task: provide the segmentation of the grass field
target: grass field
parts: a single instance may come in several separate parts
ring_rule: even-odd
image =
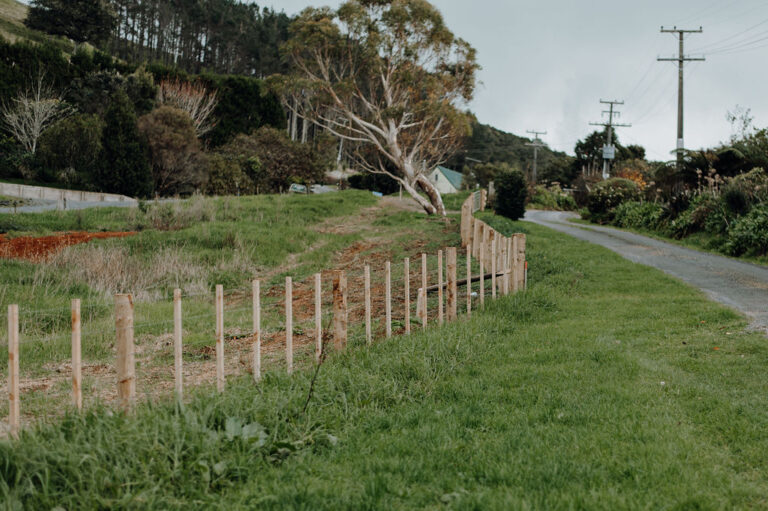
[[[172,344],[169,336],[173,329],[172,292],[175,287],[183,289],[184,353],[189,385],[206,385],[212,382],[215,312],[213,286],[223,284],[225,292],[225,330],[228,371],[234,375],[247,371],[251,329],[251,279],[262,279],[262,332],[264,365],[284,366],[283,348],[285,332],[283,290],[285,275],[294,278],[294,334],[295,364],[310,365],[313,339],[312,273],[323,271],[324,322],[330,320],[331,269],[346,270],[350,292],[351,342],[361,342],[362,268],[366,262],[372,265],[372,282],[376,290],[382,286],[384,260],[391,260],[395,285],[394,330],[402,329],[402,257],[413,257],[412,275],[419,270],[417,258],[422,250],[430,253],[433,272],[437,249],[457,243],[455,219],[430,218],[396,199],[376,199],[368,192],[351,191],[317,196],[269,196],[210,199],[195,198],[179,203],[144,204],[138,209],[117,208],[2,216],[0,226],[8,237],[51,235],[56,232],[76,230],[136,231],[134,236],[71,246],[44,262],[4,260],[0,266],[0,308],[16,302],[20,307],[23,422],[27,425],[42,418],[62,416],[62,403],[69,402],[70,298],[82,299],[84,380],[84,398],[87,406],[114,401],[114,340],[113,293],[128,292],[134,294],[138,374],[146,393],[141,398],[150,400],[172,394]],[[0,350],[0,388],[4,387],[7,363],[7,350]],[[384,324],[376,317],[373,334],[380,335]],[[0,407],[0,420],[6,417],[7,409]]]
[[[744,332],[744,319],[662,273],[629,262],[608,251],[531,224],[515,224],[486,215],[498,230],[528,232],[529,291],[492,303],[471,319],[331,356],[323,366],[310,395],[311,371],[301,371],[289,378],[277,370],[268,374],[261,385],[255,387],[246,376],[231,381],[220,397],[201,387],[183,408],[167,402],[141,406],[129,417],[98,409],[23,433],[20,441],[0,444],[0,493],[8,508],[237,509],[696,509],[768,508],[768,414],[768,348],[762,334]]]

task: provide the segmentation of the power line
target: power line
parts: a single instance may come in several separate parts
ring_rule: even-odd
[[[768,19],[763,20],[763,21],[730,36],[711,43],[706,44],[695,49],[693,51],[697,53],[716,47],[724,43],[733,39],[741,36],[767,23],[768,23]]]

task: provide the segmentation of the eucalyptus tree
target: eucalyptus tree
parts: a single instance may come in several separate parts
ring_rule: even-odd
[[[449,31],[438,9],[425,0],[349,0],[334,11],[328,8],[309,8],[303,11],[291,26],[291,37],[283,48],[294,66],[290,75],[271,77],[271,85],[283,96],[285,107],[295,115],[315,124],[348,143],[343,145],[357,165],[368,172],[386,174],[394,179],[430,214],[445,215],[445,209],[439,192],[426,176],[427,172],[453,154],[469,131],[470,116],[462,110],[473,95],[478,67],[473,47]]]

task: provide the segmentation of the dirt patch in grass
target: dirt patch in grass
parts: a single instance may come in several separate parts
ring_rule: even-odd
[[[38,262],[45,260],[68,246],[86,243],[94,239],[120,238],[135,235],[137,232],[69,232],[39,237],[29,237],[25,236],[12,238],[7,238],[5,234],[0,234],[0,258],[23,259]]]

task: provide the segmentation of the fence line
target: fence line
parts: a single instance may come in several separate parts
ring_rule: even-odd
[[[440,325],[458,319],[459,286],[466,286],[466,316],[472,314],[473,282],[478,282],[476,308],[485,306],[486,281],[490,279],[492,299],[525,288],[527,281],[527,262],[525,258],[525,234],[505,237],[481,220],[474,218],[474,212],[485,210],[486,192],[482,190],[469,196],[461,208],[461,245],[465,250],[466,266],[465,279],[458,280],[457,247],[448,247],[437,252],[437,269],[430,269],[428,253],[421,253],[421,268],[412,274],[409,257],[396,264],[386,261],[383,268],[384,308],[384,335],[386,339],[393,335],[393,307],[392,269],[402,267],[403,333],[411,333],[412,281],[419,284],[415,288],[416,319],[425,329],[429,321],[429,292],[437,291],[437,311],[432,320]],[[215,285],[214,312],[182,316],[183,297],[181,289],[174,289],[172,300],[173,320],[134,324],[134,303],[131,294],[114,295],[114,319],[115,323],[117,392],[119,408],[128,412],[136,403],[136,371],[134,337],[137,328],[173,323],[174,388],[176,399],[183,400],[183,320],[215,317],[215,358],[217,391],[224,392],[226,383],[225,344],[225,293],[222,285]],[[266,296],[278,295],[274,301],[263,301],[260,279],[251,282],[251,304],[244,307],[234,307],[227,310],[228,314],[239,313],[250,309],[252,316],[249,366],[256,384],[260,381],[262,372],[262,315],[265,308],[276,309],[278,317],[283,305],[286,370],[292,373],[294,349],[294,283],[291,276],[286,276],[281,300],[276,288],[269,289]],[[364,310],[365,345],[373,341],[372,273],[370,264],[364,264],[362,269],[351,272],[363,290],[363,302],[348,306],[348,273],[337,269],[332,273],[330,302],[332,321],[331,335],[334,350],[341,351],[348,345],[349,313]],[[8,310],[9,366],[8,393],[10,409],[9,420],[11,434],[16,437],[20,427],[19,378],[19,314],[17,305],[10,305]],[[81,304],[79,299],[73,299],[71,304],[72,382],[72,402],[75,409],[82,410]],[[323,305],[322,272],[297,285],[310,288],[312,307],[302,322],[314,322],[310,337],[314,337],[314,361],[321,364],[323,349]],[[479,271],[475,276],[472,270],[473,258],[477,260]],[[435,277],[438,285],[429,286],[429,279]],[[273,326],[271,331],[277,335],[280,329]]]

